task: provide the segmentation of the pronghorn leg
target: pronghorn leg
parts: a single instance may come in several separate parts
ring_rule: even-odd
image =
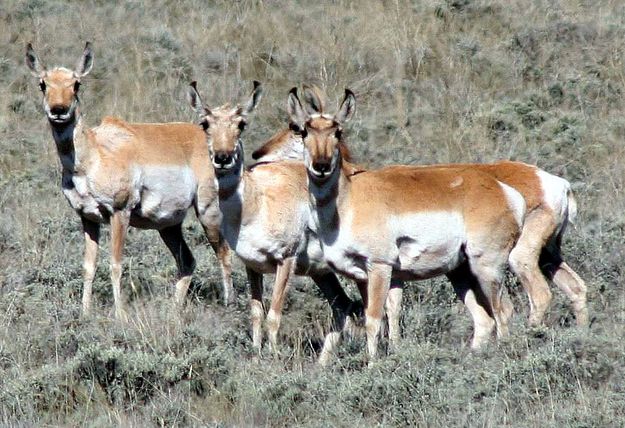
[[[207,226],[202,225],[211,246],[217,257],[220,265],[222,277],[223,293],[224,304],[227,306],[236,300],[236,296],[234,290],[232,278],[232,252],[228,244],[219,231],[219,225]]]
[[[570,300],[572,304],[578,326],[587,326],[589,321],[586,293],[587,295],[587,288],[585,283],[573,269],[562,259],[559,247],[556,243],[557,247],[543,250],[540,260],[541,267],[546,276],[552,280],[567,296]]]
[[[469,268],[468,263],[464,263],[453,271],[447,274],[448,279],[451,281],[455,291],[460,300],[465,304],[473,320],[474,330],[471,346],[472,349],[478,349],[486,343],[491,336],[496,324],[493,318],[491,308],[487,298],[482,292],[477,280]]]
[[[281,316],[285,299],[289,284],[289,280],[293,272],[295,265],[295,258],[291,257],[286,259],[277,265],[275,279],[270,307],[266,320],[270,345],[275,351],[277,348],[277,335],[281,320]]]
[[[252,330],[253,346],[260,351],[262,344],[262,324],[264,317],[264,309],[262,301],[263,293],[263,275],[249,268],[246,268],[247,275],[251,291],[251,312]]]
[[[552,294],[539,266],[539,258],[541,250],[555,229],[555,225],[550,214],[546,214],[542,211],[535,211],[526,217],[520,237],[509,255],[509,264],[511,269],[516,275],[528,296],[530,304],[529,324],[533,326],[540,325],[543,321],[544,316],[552,300]]]
[[[124,309],[121,294],[121,277],[122,265],[121,265],[123,249],[129,224],[130,214],[124,211],[115,211],[111,218],[111,277],[113,288],[115,311],[115,317],[119,320],[126,321],[126,314]]]
[[[357,281],[356,284],[363,303],[364,307],[366,307],[368,303],[368,283],[365,281]]]
[[[362,313],[364,316],[364,308],[366,308],[369,300],[368,297],[368,281],[355,281],[361,298],[363,309]],[[353,336],[356,336],[356,333],[360,333],[364,324],[364,319],[362,316],[358,317],[354,316],[354,322],[355,320],[353,332]],[[350,331],[348,327],[346,325],[346,331]]]
[[[391,280],[391,284],[385,306],[386,306],[386,311],[389,329],[389,350],[392,352],[396,350],[399,344],[400,338],[400,332],[399,321],[401,310],[401,303],[403,295],[403,283],[400,281]]]
[[[232,252],[228,244],[222,236],[220,235],[216,252],[220,264],[222,275],[223,291],[224,305],[227,306],[234,303],[236,299],[236,295],[234,290],[232,276]]]
[[[390,285],[392,267],[384,264],[373,264],[368,270],[367,301],[365,312],[365,328],[367,336],[367,343],[368,353],[371,360],[377,358],[378,337],[380,329],[384,308]]]
[[[174,301],[177,306],[182,306],[187,295],[188,288],[191,282],[192,274],[195,268],[195,260],[191,252],[184,239],[182,231],[182,223],[159,230],[159,233],[162,239],[176,260],[178,271],[178,280],[176,284],[176,288]]]
[[[319,364],[322,366],[327,366],[340,342],[342,332],[346,325],[346,317],[358,311],[353,302],[345,293],[338,279],[334,273],[329,273],[322,275],[310,275],[313,280],[324,295],[332,310],[333,320],[330,331],[325,337],[323,347],[319,357]]]
[[[85,241],[85,248],[83,264],[83,284],[82,307],[83,315],[88,316],[91,312],[92,290],[93,279],[95,275],[99,242],[100,230],[100,225],[85,218],[81,217]]]
[[[504,337],[508,335],[508,322],[513,310],[509,297],[502,286],[503,275],[505,267],[507,263],[508,253],[504,251],[498,252],[484,252],[477,256],[469,257],[469,265],[478,283],[482,293],[486,298],[485,304],[491,309],[493,317],[496,323],[498,337]]]

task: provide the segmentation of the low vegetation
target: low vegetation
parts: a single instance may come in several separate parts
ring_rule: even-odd
[[[412,425],[423,426],[621,426],[625,424],[625,308],[623,260],[625,132],[625,6],[618,2],[442,0],[336,1],[330,2],[157,0],[145,2],[7,0],[0,7],[0,425],[11,426],[294,426]],[[93,42],[96,64],[80,90],[87,123],[95,126],[104,115],[117,115],[132,121],[193,121],[194,115],[183,98],[187,83],[198,79],[209,105],[241,98],[250,91],[253,78],[264,82],[266,94],[244,135],[249,153],[286,124],[286,92],[303,81],[323,87],[335,102],[348,86],[357,94],[357,114],[346,133],[357,160],[372,167],[393,163],[483,162],[506,158],[534,163],[573,182],[580,212],[563,245],[567,260],[589,284],[590,329],[578,330],[563,294],[553,288],[555,298],[544,328],[526,328],[528,300],[512,276],[506,281],[516,306],[511,336],[476,354],[467,350],[472,325],[447,282],[439,279],[408,284],[402,318],[403,346],[366,368],[364,337],[347,338],[333,367],[322,370],[314,362],[330,318],[329,308],[309,280],[297,279],[287,300],[278,353],[256,353],[250,345],[249,296],[243,267],[237,261],[234,280],[239,297],[231,308],[221,305],[219,268],[195,218],[190,214],[184,228],[198,263],[188,303],[180,315],[171,309],[175,264],[155,231],[130,230],[122,282],[130,316],[127,325],[113,320],[106,234],[94,285],[95,317],[80,318],[82,239],[79,220],[60,193],[60,166],[40,103],[37,83],[22,63],[26,43],[32,41],[45,64],[73,66],[87,39]]]

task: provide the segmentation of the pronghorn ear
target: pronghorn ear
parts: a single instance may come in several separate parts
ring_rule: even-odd
[[[191,106],[196,112],[199,116],[204,117],[206,114],[206,109],[205,109],[201,98],[197,89],[197,81],[192,81],[189,86],[187,94],[187,98]]]
[[[244,115],[250,114],[256,107],[260,101],[262,97],[262,93],[263,91],[261,83],[257,81],[253,82],[254,87],[253,91],[243,111]]]
[[[46,71],[45,67],[41,62],[35,52],[31,43],[28,43],[27,45],[25,57],[25,62],[27,66],[31,71],[32,74],[38,77],[42,77],[42,74]]]
[[[316,86],[312,87],[305,85],[303,86],[304,92],[304,107],[309,115],[316,114],[323,114],[325,108],[325,104],[319,90]]]
[[[80,78],[86,75],[91,71],[93,64],[93,52],[91,48],[91,43],[86,41],[85,47],[83,53],[81,57],[77,62],[76,67],[74,71],[76,75]]]
[[[287,112],[288,112],[291,124],[291,128],[298,132],[304,131],[304,125],[308,118],[308,114],[304,110],[298,97],[297,92],[297,88],[295,87],[290,90],[288,97],[287,104]]]
[[[353,92],[349,89],[345,89],[345,96],[343,101],[337,113],[334,118],[335,121],[341,124],[345,123],[351,119],[355,111],[355,96]]]

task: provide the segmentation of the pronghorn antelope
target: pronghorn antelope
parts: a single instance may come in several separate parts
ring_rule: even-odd
[[[24,61],[38,79],[43,96],[43,104],[52,132],[62,167],[62,191],[81,219],[85,238],[84,268],[84,284],[82,300],[83,313],[88,314],[91,309],[92,286],[96,265],[101,223],[111,223],[111,279],[113,286],[116,318],[125,318],[120,287],[122,252],[128,225],[144,229],[156,229],[176,260],[179,278],[176,285],[175,301],[180,304],[185,298],[195,264],[193,256],[183,238],[182,223],[189,208],[193,205],[208,238],[220,261],[226,303],[234,298],[231,276],[231,258],[229,248],[219,233],[219,210],[213,170],[205,167],[209,159],[204,134],[198,127],[185,123],[137,124],[106,116],[98,127],[86,129],[83,124],[78,95],[81,80],[92,68],[94,54],[88,41],[75,70],[59,67],[48,70],[40,61],[29,42]]]
[[[293,274],[310,276],[328,299],[333,310],[334,320],[333,329],[341,329],[352,302],[343,291],[336,277],[324,262],[318,240],[306,232],[309,216],[306,170],[301,160],[277,162],[264,161],[246,169],[244,165],[244,152],[241,134],[247,123],[248,117],[260,100],[262,91],[259,83],[254,81],[254,90],[245,106],[232,106],[228,104],[215,108],[206,109],[196,88],[196,82],[192,82],[188,92],[190,104],[200,116],[200,124],[205,129],[212,166],[215,172],[219,196],[219,208],[222,214],[221,231],[230,246],[245,264],[251,288],[251,310],[253,345],[260,349],[262,342],[262,324],[264,316],[262,301],[263,288],[262,275],[266,273],[276,273],[270,309],[267,315],[267,327],[271,347],[276,345],[282,309],[288,286],[289,277]],[[330,355],[322,350],[319,363],[324,364]]]
[[[562,258],[561,249],[561,242],[567,224],[574,219],[576,212],[576,203],[568,181],[553,175],[535,166],[513,161],[501,161],[491,164],[460,164],[438,165],[434,167],[471,168],[490,174],[499,181],[516,189],[525,199],[527,211],[519,240],[512,251],[509,260],[511,266],[529,297],[530,307],[529,324],[534,325],[542,323],[545,313],[549,306],[552,296],[545,278],[551,279],[558,288],[563,291],[570,300],[578,325],[582,326],[588,323],[585,282],[577,274]],[[300,135],[292,130],[285,130],[255,151],[251,156],[255,159],[270,160],[291,159],[304,159],[304,143]],[[322,106],[324,101],[320,92],[310,88],[305,88],[306,100]],[[399,307],[396,303],[393,307]]]
[[[308,173],[309,201],[311,212],[310,227],[321,242],[324,258],[334,269],[357,282],[365,301],[365,324],[369,356],[376,357],[377,341],[383,309],[389,293],[391,278],[400,280],[421,279],[446,274],[473,317],[474,327],[472,347],[477,348],[487,341],[496,325],[498,335],[507,335],[507,322],[512,310],[510,302],[504,298],[500,286],[509,255],[519,235],[525,212],[525,202],[518,192],[487,174],[468,168],[423,168],[407,166],[393,166],[354,174],[348,173],[339,148],[342,141],[342,124],[352,117],[355,106],[355,96],[348,89],[337,115],[325,115],[320,102],[308,102],[305,112],[294,87],[289,95],[287,108],[291,119],[291,127],[302,133],[305,148],[304,160]],[[397,326],[389,323],[391,341],[397,339]],[[391,294],[389,301],[391,306],[398,303]],[[308,100],[315,100],[309,92]]]

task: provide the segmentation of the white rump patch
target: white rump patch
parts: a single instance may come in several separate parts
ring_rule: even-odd
[[[570,183],[566,180],[562,178],[546,172],[545,170],[538,169],[537,174],[540,180],[543,195],[543,199],[548,206],[549,206],[562,224],[569,210],[574,214],[576,210],[576,205],[569,208],[569,203],[568,194],[570,190]]]
[[[526,204],[524,199],[522,195],[515,189],[501,182],[498,182],[502,188],[506,197],[509,206],[519,227],[522,227],[526,213]]]

